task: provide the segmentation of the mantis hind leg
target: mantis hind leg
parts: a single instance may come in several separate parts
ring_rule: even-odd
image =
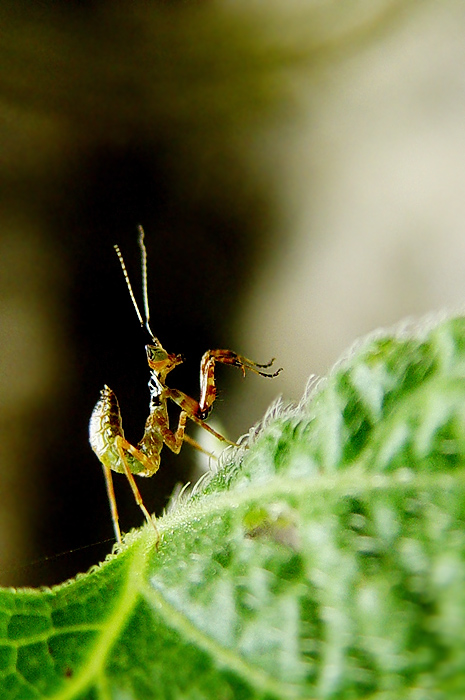
[[[116,445],[120,459],[124,469],[124,472],[130,485],[136,502],[143,513],[148,523],[152,526],[155,531],[156,537],[156,543],[157,547],[160,538],[159,533],[154,520],[143,503],[143,500],[127,461],[125,453],[125,450],[135,454],[137,459],[140,455],[139,451],[131,445],[122,436],[116,436]],[[121,536],[118,521],[118,516],[116,508],[116,501],[114,495],[113,486],[111,486],[113,492],[111,497],[107,487],[112,513],[112,517],[116,535],[119,543],[121,543]]]
[[[110,506],[112,520],[116,539],[119,544],[122,542],[121,533],[119,525],[119,519],[115,495],[112,476],[110,467],[102,463],[103,470],[104,472],[107,494]]]

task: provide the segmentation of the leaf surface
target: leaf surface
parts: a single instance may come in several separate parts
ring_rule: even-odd
[[[157,552],[150,527],[128,534],[122,551],[88,573],[51,590],[0,590],[0,696],[2,700],[46,698],[84,700],[183,698],[259,699],[328,698],[430,699],[465,697],[465,318],[448,318],[415,330],[374,336],[363,341],[298,408],[272,410],[260,430],[252,430],[246,445],[223,456],[221,468],[158,523],[163,539]]]

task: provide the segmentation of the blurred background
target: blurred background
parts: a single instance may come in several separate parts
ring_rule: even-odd
[[[218,373],[219,396],[212,413],[233,440],[256,422],[276,395],[298,401],[311,373],[323,374],[358,336],[406,317],[465,302],[465,7],[460,1],[362,0],[346,3],[325,0],[207,0],[195,2],[16,2],[0,5],[0,528],[0,583],[4,585],[51,585],[88,568],[111,550],[113,533],[101,468],[88,443],[88,420],[103,384],[109,384],[120,400],[126,437],[135,444],[140,439],[148,409],[146,334],[140,328],[112,245],[120,244],[136,294],[141,299],[137,224],[145,226],[152,328],[168,351],[184,354],[186,363],[169,376],[171,385],[197,397],[199,360],[205,349],[226,346],[263,363],[274,356],[285,371],[273,381],[221,367]],[[187,445],[177,457],[165,449],[159,474],[138,482],[149,510],[161,513],[176,483],[189,481],[198,456]],[[114,477],[123,531],[143,522],[123,475]]]

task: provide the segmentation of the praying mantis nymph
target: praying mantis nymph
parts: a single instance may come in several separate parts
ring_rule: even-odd
[[[216,396],[215,375],[215,363],[239,367],[245,377],[246,369],[265,377],[276,377],[283,368],[271,373],[262,371],[273,365],[274,359],[264,365],[258,364],[230,350],[218,349],[205,352],[200,363],[200,400],[195,400],[179,390],[170,388],[166,384],[166,377],[175,367],[183,362],[181,355],[171,354],[166,351],[151,330],[147,286],[147,259],[143,229],[139,226],[139,245],[141,253],[143,294],[145,321],[142,317],[134,295],[122,254],[118,246],[114,246],[120,262],[129,293],[141,325],[145,327],[151,338],[151,343],[145,346],[150,375],[149,386],[150,397],[149,412],[142,438],[136,447],[126,440],[123,432],[121,415],[117,398],[114,392],[105,385],[91,415],[89,427],[89,438],[91,446],[103,467],[114,530],[118,544],[122,541],[117,507],[111,471],[125,474],[133,492],[135,499],[146,519],[154,528],[158,542],[159,536],[155,521],[150,515],[144,504],[133,475],[150,477],[158,471],[160,464],[160,454],[164,444],[177,455],[185,441],[203,452],[203,447],[185,433],[187,418],[196,423],[220,440],[229,444],[233,444],[204,422],[210,412]],[[168,399],[178,405],[181,410],[176,431],[170,430],[167,405]]]

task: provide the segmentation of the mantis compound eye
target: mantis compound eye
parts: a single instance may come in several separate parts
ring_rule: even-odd
[[[146,349],[147,359],[150,363],[154,363],[165,362],[168,358],[168,353],[164,349],[159,346],[153,345],[146,345],[145,347]]]

